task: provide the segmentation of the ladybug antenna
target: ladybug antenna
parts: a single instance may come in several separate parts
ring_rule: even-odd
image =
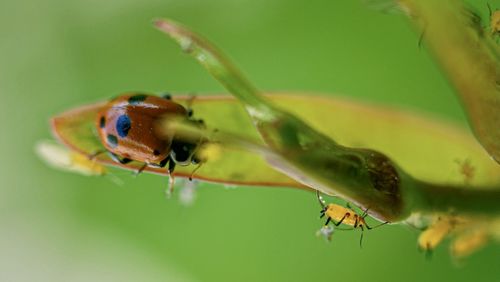
[[[193,180],[193,176],[197,170],[201,167],[203,163],[199,163],[193,170],[190,175],[189,177],[189,181],[192,181]]]

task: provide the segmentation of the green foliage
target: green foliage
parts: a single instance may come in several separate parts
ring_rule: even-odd
[[[460,0],[445,0],[441,1],[427,0],[399,0],[400,4],[406,9],[409,17],[422,34],[425,45],[431,50],[436,60],[454,87],[469,118],[470,125],[478,140],[490,155],[500,164],[500,48],[496,41],[497,34],[488,31],[491,27],[485,28],[484,24],[489,24],[489,18],[484,23],[479,15],[473,10],[467,7]]]
[[[418,211],[443,211],[454,210],[460,213],[491,212],[499,213],[500,209],[495,203],[500,199],[500,189],[466,190],[457,193],[457,187],[435,184],[416,179],[398,166],[384,154],[371,149],[352,148],[340,145],[335,141],[288,112],[277,107],[258,92],[227,58],[209,42],[186,28],[170,20],[156,20],[155,25],[176,40],[184,51],[191,55],[200,63],[235,96],[242,102],[253,121],[262,138],[273,154],[261,151],[271,165],[299,182],[328,194],[336,194],[356,203],[365,209],[369,209],[372,215],[386,221],[399,221]]]

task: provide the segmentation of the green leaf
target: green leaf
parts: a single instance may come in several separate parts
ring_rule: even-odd
[[[219,158],[211,159],[209,164],[203,165],[192,178],[212,182],[239,185],[275,186],[305,188],[304,186],[271,168],[260,156],[239,150],[234,150],[227,148],[221,152]],[[104,148],[98,137],[95,122],[98,112],[105,103],[97,103],[72,109],[52,118],[51,123],[54,136],[61,142],[70,148],[89,157],[97,152],[102,152]],[[250,121],[241,107],[237,104],[235,100],[220,96],[213,96],[209,97],[197,97],[194,107],[196,115],[204,119],[207,124],[221,130],[230,130],[239,129],[247,138],[256,138],[256,133]],[[105,154],[100,154],[95,157],[95,162],[136,171],[143,164],[135,162],[125,165],[119,164],[113,161]],[[194,166],[185,167],[177,166],[174,176],[190,177]],[[147,167],[144,171],[159,174],[166,175],[166,169]],[[185,96],[177,96],[176,101],[186,103],[189,97]]]
[[[450,184],[468,184],[480,186],[491,185],[500,182],[500,168],[483,152],[481,147],[466,130],[453,124],[388,107],[354,101],[344,98],[314,95],[305,93],[274,93],[266,96],[282,108],[293,113],[317,129],[346,146],[369,147],[385,153],[393,159],[414,177],[437,183]],[[298,183],[276,171],[259,156],[242,150],[227,149],[220,154],[219,159],[211,160],[197,171],[194,178],[231,184],[300,187]],[[97,113],[104,103],[99,103],[75,108],[54,117],[51,122],[54,134],[62,143],[83,154],[90,155],[104,149],[96,133],[95,122]],[[234,99],[228,96],[197,96],[193,104],[195,116],[203,119],[209,127],[226,132],[232,132],[259,143],[259,136],[244,108]],[[99,155],[95,161],[130,169],[137,169],[141,164],[121,165],[113,162],[105,155]],[[190,175],[192,167],[179,167],[176,175],[185,177]],[[465,162],[473,169],[472,176],[467,176],[462,172]],[[164,174],[166,170],[147,167],[147,171]],[[188,98],[184,96],[175,96],[174,100],[184,104]]]

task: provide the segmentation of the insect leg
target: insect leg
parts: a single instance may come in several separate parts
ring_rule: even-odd
[[[144,163],[139,169],[134,172],[134,176],[136,176],[136,177],[144,171],[144,169],[149,165],[146,163]]]
[[[326,226],[332,221],[330,217],[328,217],[324,225]]]
[[[167,196],[169,199],[172,194],[173,194],[175,181],[173,174],[175,167],[176,164],[175,163],[170,156],[167,158],[168,164],[168,168],[167,173],[169,177],[169,186],[167,192]]]
[[[326,208],[323,208],[320,212],[320,218],[323,218],[325,216]]]
[[[90,160],[93,160],[98,156],[102,154],[108,152],[105,150],[99,150],[95,152],[88,156],[89,161]]]
[[[171,157],[168,157],[169,161],[168,159],[168,173],[171,174],[173,173],[175,168],[176,164],[172,159]]]
[[[161,94],[161,97],[167,100],[172,100],[172,97],[170,93],[169,92],[165,92]]]
[[[366,208],[361,216],[362,219],[363,217],[363,219],[367,217],[368,216],[368,212],[369,208]]]
[[[333,224],[336,226],[339,226],[344,221],[346,217],[350,215],[351,214],[348,213],[344,214],[344,215],[339,222]]]
[[[373,229],[389,223],[388,221],[381,223],[373,227],[368,226],[366,223],[365,221],[365,224],[366,228],[370,230],[371,229]]]
[[[121,164],[126,164],[131,162],[132,160],[128,158],[121,158],[117,155],[115,153],[109,152],[108,153],[109,155],[112,160]]]
[[[428,260],[431,260],[433,256],[433,249],[432,249],[430,244],[428,243],[426,247],[426,249],[424,249],[425,254],[425,258]]]
[[[170,158],[171,157],[168,157],[166,158],[159,163],[159,167],[161,168],[165,167],[168,162]]]
[[[187,111],[188,117],[192,117],[194,112],[193,113],[192,105],[196,97],[195,95],[190,95],[190,96],[186,103],[187,105]]]
[[[360,240],[359,245],[360,243],[360,248],[362,248],[362,243],[364,232],[363,225],[360,225],[361,233],[360,238]]]

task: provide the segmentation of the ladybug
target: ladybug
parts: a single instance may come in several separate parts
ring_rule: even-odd
[[[181,117],[203,126],[203,121],[192,119],[192,110],[172,101],[169,94],[162,97],[140,93],[124,94],[113,99],[109,102],[98,112],[95,123],[100,140],[112,159],[121,164],[126,164],[132,161],[145,163],[136,173],[140,174],[147,166],[156,167],[165,167],[168,163],[168,174],[172,173],[176,165],[200,164],[200,160],[196,156],[196,152],[203,141],[190,142],[176,138],[175,134],[168,136],[157,133],[156,124],[160,119],[170,116]],[[173,178],[171,177],[171,185],[173,185]]]

